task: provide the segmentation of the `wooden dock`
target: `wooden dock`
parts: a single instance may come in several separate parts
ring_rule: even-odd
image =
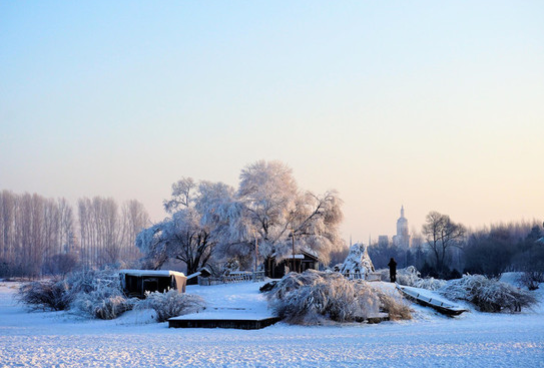
[[[238,329],[251,330],[264,328],[272,325],[280,321],[280,318],[272,316],[268,314],[258,313],[242,309],[226,309],[193,314],[170,318],[168,322],[170,328],[215,328]]]
[[[276,317],[270,317],[268,318],[251,320],[247,319],[176,319],[169,319],[169,328],[214,328],[237,329],[251,330],[264,328],[272,325],[278,322],[280,319]]]

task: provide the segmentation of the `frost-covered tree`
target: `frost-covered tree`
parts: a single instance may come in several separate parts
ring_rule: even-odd
[[[206,265],[209,260],[218,241],[218,231],[223,217],[220,212],[220,203],[231,203],[234,190],[225,184],[219,183],[202,182],[198,185],[190,178],[184,178],[172,185],[172,198],[164,202],[166,211],[171,213],[171,217],[140,232],[136,239],[136,245],[142,252],[146,254],[147,266],[151,268],[159,268],[169,259],[176,259],[186,264],[188,274],[193,274]]]
[[[259,253],[263,258],[276,257],[277,261],[290,255],[294,246],[296,252],[303,250],[315,253],[323,263],[328,263],[330,251],[341,250],[342,242],[339,233],[339,226],[342,220],[341,201],[335,191],[329,191],[322,195],[317,195],[299,189],[289,167],[278,161],[259,161],[243,169],[240,176],[240,184],[233,203],[222,205],[223,220],[221,250],[225,255],[253,254],[255,243],[258,243]]]
[[[373,264],[368,253],[367,248],[364,244],[360,243],[356,243],[350,247],[350,251],[343,264],[340,270],[340,273],[349,278],[362,279],[367,279],[369,273],[375,271]]]
[[[254,257],[256,244],[258,244],[260,256],[264,258],[273,257],[280,261],[291,253],[294,245],[296,251],[306,250],[317,254],[323,263],[328,263],[330,251],[340,250],[342,243],[338,228],[342,219],[341,201],[333,190],[320,196],[299,190],[293,177],[291,169],[282,163],[260,161],[246,167],[240,175],[240,185],[237,191],[224,183],[197,182],[187,177],[173,184],[171,198],[163,203],[171,217],[141,232],[136,239],[137,247],[147,255],[150,267],[158,268],[170,257],[186,262],[188,274],[195,272],[215,256],[219,259],[236,259],[247,266]]]

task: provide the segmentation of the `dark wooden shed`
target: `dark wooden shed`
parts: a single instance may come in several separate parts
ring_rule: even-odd
[[[179,272],[164,270],[119,270],[121,285],[126,295],[132,297],[145,298],[145,292],[165,292],[170,289],[174,289],[181,293],[185,293],[187,278],[183,273]]]
[[[291,255],[276,263],[276,257],[270,257],[265,262],[265,276],[271,278],[281,278],[290,272],[296,272],[301,273],[308,269],[312,269],[317,270],[319,266],[319,259],[314,255],[303,251],[293,256]]]

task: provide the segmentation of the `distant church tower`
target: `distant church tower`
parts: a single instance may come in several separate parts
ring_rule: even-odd
[[[404,215],[404,208],[402,205],[401,210],[401,215],[397,222],[397,234],[393,238],[393,242],[395,246],[402,248],[409,248],[411,244],[411,237],[408,230],[408,222]]]

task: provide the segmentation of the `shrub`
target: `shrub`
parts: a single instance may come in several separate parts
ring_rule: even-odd
[[[72,274],[66,279],[69,286],[68,298],[72,301],[72,306],[76,309],[91,317],[108,320],[117,318],[123,313],[133,308],[136,301],[133,299],[127,299],[123,293],[121,287],[117,272],[109,269],[100,271],[92,270],[84,271]]]
[[[123,313],[132,309],[135,303],[134,299],[127,299],[123,294],[119,287],[103,285],[98,284],[95,290],[88,293],[81,292],[75,296],[73,303],[74,308],[94,318],[104,319],[106,320],[115,319]]]
[[[326,323],[330,321],[342,322],[361,321],[378,312],[380,308],[385,306],[380,299],[379,293],[372,289],[367,282],[361,280],[351,281],[337,273],[328,273],[308,270],[301,274],[290,273],[281,280],[268,295],[269,303],[275,314],[286,322],[292,324],[314,325]]]
[[[139,301],[137,305],[137,309],[152,309],[156,311],[158,323],[166,321],[170,318],[186,314],[199,312],[204,309],[205,305],[204,300],[200,296],[192,294],[184,294],[172,289],[165,293],[156,292],[146,293],[146,299]]]
[[[414,282],[413,287],[429,290],[434,291],[438,290],[446,285],[446,281],[444,280],[436,279],[431,277],[431,278],[420,279]]]
[[[513,312],[521,310],[522,307],[533,307],[537,302],[536,298],[529,292],[519,289],[509,284],[492,279],[489,279],[481,275],[465,275],[460,279],[450,281],[442,288],[438,292],[448,298],[454,300],[462,300],[467,301],[473,304],[482,312],[499,312],[506,311]]]
[[[19,289],[18,296],[19,301],[34,309],[52,310],[56,311],[68,309],[76,309],[94,318],[107,319],[117,318],[122,313],[133,308],[135,301],[131,299],[127,299],[122,292],[117,274],[109,269],[104,271],[85,271],[72,274],[64,280],[53,279],[25,284]]]
[[[409,266],[403,269],[399,269],[397,272],[397,282],[401,285],[409,286],[413,286],[416,281],[420,280],[420,276],[421,276],[420,272],[413,266]]]
[[[69,300],[66,296],[66,293],[68,286],[64,281],[56,279],[51,279],[24,284],[19,288],[17,296],[18,301],[24,304],[32,310],[38,310],[36,309],[58,311],[68,309],[69,304]]]
[[[519,279],[519,283],[523,286],[527,287],[530,290],[536,290],[538,289],[540,284],[544,282],[544,272],[540,271],[527,271],[520,274]]]
[[[381,311],[389,314],[389,320],[408,320],[412,318],[410,307],[405,303],[400,294],[396,293],[388,293],[383,291],[379,289],[373,289],[377,293],[380,301]]]

